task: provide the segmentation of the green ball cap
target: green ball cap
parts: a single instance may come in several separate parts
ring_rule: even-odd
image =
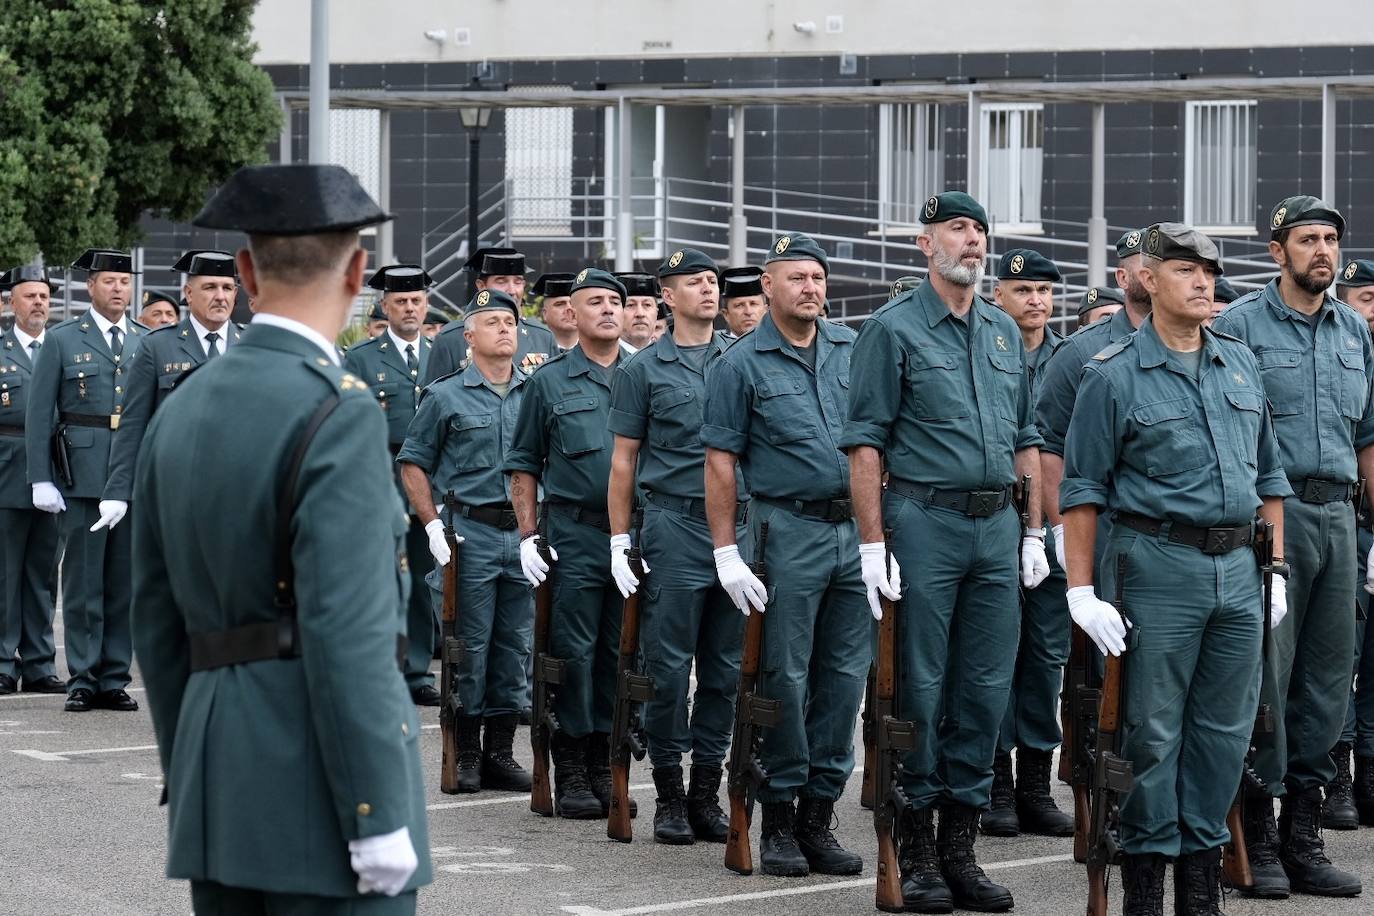
[[[998,280],[1014,280],[1059,281],[1063,278],[1053,261],[1032,249],[1018,248],[1009,250],[1000,256],[997,276]]]
[[[1338,276],[1337,284],[1341,286],[1354,287],[1364,287],[1374,285],[1374,260],[1366,260],[1362,259],[1349,261]]]
[[[982,226],[985,232],[991,232],[985,208],[972,197],[963,191],[947,191],[927,199],[921,213],[921,223],[932,224],[951,220],[962,217],[972,219]]]
[[[1079,317],[1096,308],[1107,305],[1116,304],[1124,306],[1125,302],[1124,294],[1121,290],[1110,287],[1091,287],[1086,291],[1081,300],[1078,312]]]
[[[1150,226],[1145,234],[1144,255],[1157,260],[1181,260],[1204,264],[1213,267],[1217,275],[1221,275],[1223,270],[1218,249],[1211,239],[1189,226],[1178,223],[1160,223]]]
[[[1318,198],[1306,195],[1299,195],[1282,200],[1271,212],[1270,221],[1271,236],[1281,231],[1304,225],[1321,224],[1335,226],[1338,240],[1343,236],[1346,225],[1343,217],[1337,210]]]
[[[586,288],[598,288],[607,290],[617,293],[623,302],[626,296],[626,288],[615,275],[607,271],[593,267],[586,267],[576,274],[570,294]]]
[[[682,248],[674,251],[668,255],[658,268],[657,275],[659,279],[680,275],[692,275],[705,271],[709,271],[719,274],[717,266],[709,256],[699,250],[691,248]]]
[[[464,314],[469,316],[480,312],[496,310],[507,310],[519,320],[519,307],[513,298],[502,290],[484,289],[477,292],[466,309]]]
[[[777,238],[765,260],[765,264],[781,261],[813,260],[819,263],[828,278],[829,269],[828,260],[825,252],[817,242],[808,236],[800,233],[789,233]]]
[[[1123,259],[1141,253],[1145,230],[1136,229],[1122,234],[1115,244],[1118,259]]]

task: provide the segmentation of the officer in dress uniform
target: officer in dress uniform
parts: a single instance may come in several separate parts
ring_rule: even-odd
[[[731,334],[736,337],[741,337],[757,326],[768,307],[761,282],[762,270],[752,265],[724,270],[721,276],[721,313]]]
[[[1078,313],[1078,324],[1079,328],[1092,324],[1121,310],[1125,304],[1125,296],[1121,290],[1110,287],[1090,287],[1084,294],[1080,302]]]
[[[1239,340],[1207,329],[1214,277],[1222,268],[1212,240],[1182,224],[1164,223],[1146,229],[1139,278],[1152,297],[1153,312],[1135,333],[1095,354],[1084,369],[1066,442],[1061,501],[1066,532],[1070,612],[1101,652],[1125,656],[1123,756],[1134,766],[1134,788],[1121,800],[1119,828],[1126,916],[1148,916],[1161,912],[1166,857],[1174,860],[1175,914],[1219,916],[1221,846],[1229,839],[1225,818],[1239,782],[1257,707],[1262,627],[1286,614],[1281,564],[1271,608],[1263,608],[1260,575],[1252,549],[1256,511],[1275,528],[1275,557],[1283,563],[1285,497],[1292,493],[1282,467],[1256,358]],[[1095,573],[1094,546],[1099,512],[1112,514],[1101,575]],[[1125,619],[1107,600],[1121,594]],[[1120,556],[1126,559],[1124,582],[1116,576]]]
[[[626,286],[626,298],[622,344],[626,346],[631,354],[645,348],[655,339],[655,332],[660,306],[660,289],[658,279],[652,275],[640,272],[628,272],[614,274]]]
[[[387,317],[388,327],[384,332],[351,348],[344,358],[344,367],[368,384],[387,418],[388,449],[393,456],[399,454],[418,405],[422,389],[419,381],[428,371],[433,345],[420,331],[428,310],[428,289],[433,285],[430,275],[418,265],[398,264],[381,267],[369,278],[367,286],[382,293],[378,305]],[[413,701],[420,706],[439,706],[440,698],[430,668],[435,646],[436,612],[425,579],[432,569],[425,531],[412,509],[406,545],[411,584],[407,618],[408,651],[404,673]],[[397,467],[396,486],[404,502],[405,494]]]
[[[528,793],[532,778],[512,757],[512,743],[521,710],[527,706],[527,673],[532,627],[532,596],[520,565],[518,528],[500,461],[511,441],[528,376],[514,367],[519,310],[512,298],[499,290],[479,290],[464,314],[470,362],[460,371],[435,381],[425,390],[397,459],[406,491],[435,563],[424,594],[438,610],[442,610],[442,568],[452,560],[432,494],[452,495],[459,501],[446,508],[462,544],[459,563],[459,633],[467,652],[458,670],[458,691],[463,711],[457,721],[459,792],[474,792],[484,788]]]
[[[335,165],[272,165],[240,168],[195,218],[199,227],[246,232],[249,246],[237,254],[237,268],[258,309],[238,344],[192,372],[153,416],[140,453],[134,489],[134,634],[163,769],[169,823],[167,875],[189,881],[196,916],[251,914],[414,914],[415,888],[431,878],[419,749],[420,723],[397,666],[408,580],[403,573],[405,517],[397,498],[385,442],[386,421],[365,381],[341,369],[334,342],[363,283],[366,257],[355,230],[388,219],[346,170]],[[253,398],[242,398],[244,379],[252,379]]]
[[[542,297],[540,315],[543,322],[555,339],[555,354],[571,349],[577,342],[576,319],[571,307],[571,291],[574,284],[574,275],[565,273],[549,273],[541,276],[530,289],[533,294]]]
[[[1272,211],[1270,252],[1280,269],[1280,277],[1231,305],[1214,323],[1214,330],[1241,338],[1255,353],[1292,495],[1284,504],[1285,544],[1293,571],[1287,620],[1274,630],[1272,664],[1266,670],[1262,693],[1275,714],[1273,732],[1257,735],[1254,769],[1266,790],[1247,791],[1245,836],[1255,884],[1244,891],[1263,898],[1286,897],[1291,889],[1330,897],[1360,894],[1360,878],[1331,865],[1319,831],[1324,788],[1337,774],[1330,750],[1339,740],[1348,709],[1355,631],[1349,584],[1356,573],[1354,500],[1359,477],[1374,478],[1374,351],[1366,320],[1327,292],[1338,276],[1344,217],[1327,203],[1306,195],[1281,201]],[[1276,836],[1271,795],[1280,796],[1281,811]]]
[[[130,681],[131,646],[129,641],[130,543],[127,527],[116,527],[128,506],[102,497],[107,482],[112,435],[121,422],[130,366],[147,331],[126,316],[132,290],[132,259],[126,252],[90,248],[72,266],[85,271],[92,308],[86,313],[53,327],[34,366],[26,415],[27,474],[35,508],[59,514],[65,547],[61,588],[65,644],[69,674],[66,711],[83,712],[98,708],[132,712],[139,707],[124,689]],[[71,481],[59,480],[54,449],[54,431],[70,465]]]
[[[184,372],[222,353],[239,338],[239,328],[229,320],[237,293],[234,257],[224,251],[194,250],[186,252],[171,269],[188,275],[183,292],[188,304],[188,318],[175,325],[168,325],[149,333],[128,368],[123,415],[111,443],[110,472],[102,498],[127,508],[131,498],[137,458],[149,420]]]
[[[848,451],[866,584],[875,603],[878,590],[895,599],[906,571],[900,698],[902,716],[914,722],[921,739],[904,760],[903,787],[911,803],[901,820],[903,895],[909,910],[947,913],[950,906],[988,911],[1012,909],[1012,893],[989,880],[975,861],[974,842],[979,811],[989,806],[995,751],[1016,661],[1019,626],[1017,583],[1034,590],[1048,574],[1037,487],[1028,494],[1029,527],[1023,535],[1012,500],[1013,483],[1036,468],[1040,438],[1035,429],[1023,337],[1012,318],[976,294],[986,255],[988,221],[983,206],[963,192],[945,192],[926,201],[918,243],[932,266],[927,281],[884,306],[862,328],[855,347],[849,418],[839,445]],[[888,478],[885,496],[880,484],[885,463]],[[885,545],[891,549],[891,571],[885,563]]]
[[[706,499],[718,580],[742,613],[764,613],[765,658],[759,692],[782,703],[781,722],[765,731],[760,757],[769,778],[757,795],[762,806],[761,867],[765,874],[799,878],[809,873],[856,874],[863,870],[860,856],[841,847],[831,830],[834,808],[854,767],[854,726],[871,658],[870,619],[861,576],[857,532],[848,498],[849,468],[837,446],[850,401],[849,388],[854,331],[820,319],[829,271],[824,250],[807,235],[791,232],[776,239],[766,260],[763,286],[772,307],[753,332],[730,346],[709,368],[702,442],[706,447]],[[767,591],[741,557],[738,535],[736,464],[749,491],[748,540],[756,544],[760,524],[769,523],[766,562],[770,577]]]
[[[620,365],[614,377],[609,425],[615,437],[608,497],[612,530],[610,562],[614,578],[626,597],[644,587],[642,646],[648,672],[655,679],[655,693],[644,709],[644,724],[657,794],[654,828],[655,842],[686,846],[697,839],[724,843],[729,826],[718,800],[723,758],[730,739],[740,663],[742,619],[716,580],[705,502],[704,453],[700,438],[708,366],[729,344],[729,338],[713,329],[719,294],[716,265],[706,254],[691,248],[672,252],[659,267],[657,281],[675,317],[674,329]],[[641,548],[648,581],[641,584],[627,564],[636,483],[645,493]],[[691,752],[691,781],[684,791],[682,761]],[[691,695],[689,680],[695,667],[697,687]],[[736,525],[736,538],[743,538],[743,525]]]
[[[551,572],[538,554],[536,505],[538,488],[543,487],[551,557],[554,561],[550,653],[567,664],[554,703],[558,724],[551,750],[555,771],[555,802],[559,816],[581,820],[608,816],[610,798],[609,737],[615,697],[615,675],[623,604],[607,565],[611,527],[606,498],[614,438],[608,426],[612,379],[623,353],[620,343],[625,288],[614,275],[588,267],[577,274],[571,295],[580,339],[576,347],[545,362],[526,385],[512,442],[505,455],[504,469],[510,476],[511,499],[521,532],[520,559],[527,581],[537,588]]]
[[[1050,775],[1053,753],[1063,740],[1058,718],[1062,673],[1068,657],[1070,623],[1064,598],[1065,580],[1062,568],[1051,558],[1048,575],[1041,585],[1023,591],[1020,641],[1007,710],[999,734],[990,809],[981,815],[980,828],[987,835],[1016,836],[1020,831],[1048,836],[1070,836],[1073,832],[1073,819],[1058,809],[1050,793]],[[1062,279],[1053,261],[1030,249],[1011,249],[1000,257],[994,302],[1016,321],[1024,344],[1032,403],[1038,392],[1039,370],[1065,339],[1047,324],[1053,307],[1054,284]],[[1015,748],[1017,774],[1013,781],[1011,753]]]
[[[45,329],[53,285],[42,267],[26,266],[10,269],[0,279],[0,290],[7,290],[15,319],[12,328],[0,335],[0,566],[0,695],[15,693],[21,673],[23,692],[66,693],[66,685],[56,677],[53,594],[56,587],[60,550],[58,517],[35,508],[25,477],[25,409],[34,363],[45,341]]]
[[[478,291],[485,289],[499,290],[508,294],[518,305],[523,306],[526,289],[526,265],[524,256],[513,248],[479,248],[464,265],[476,277],[475,286]],[[456,371],[467,357],[463,321],[455,320],[444,326],[435,338],[433,357],[422,379],[423,385]],[[519,340],[516,362],[524,371],[530,372],[557,351],[552,333],[540,323],[522,317],[520,321]]]

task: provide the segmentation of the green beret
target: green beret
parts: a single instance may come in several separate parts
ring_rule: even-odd
[[[519,307],[513,298],[503,291],[491,289],[484,289],[477,292],[465,311],[466,317],[480,312],[498,310],[508,310],[518,321],[519,317]]]
[[[1213,301],[1229,304],[1240,298],[1240,293],[1223,277],[1218,276],[1215,280],[1214,284]]]
[[[1330,225],[1336,228],[1338,240],[1343,236],[1345,229],[1345,220],[1339,212],[1317,197],[1301,195],[1288,198],[1280,202],[1271,213],[1270,220],[1271,236],[1281,231],[1298,226],[1314,224]]]
[[[707,255],[697,249],[689,248],[674,250],[660,265],[657,272],[658,279],[679,275],[689,275],[707,271],[719,273],[716,263]]]
[[[1118,259],[1124,259],[1130,256],[1140,254],[1143,237],[1143,230],[1132,230],[1122,234],[1115,244]]]
[[[1219,276],[1224,272],[1217,247],[1211,239],[1191,227],[1178,223],[1156,223],[1147,230],[1143,253],[1147,256],[1157,260],[1183,260],[1210,265]]]
[[[1019,248],[1006,251],[1000,257],[997,276],[998,280],[1016,280],[1059,281],[1063,278],[1054,263],[1043,255],[1031,249]]]
[[[626,288],[615,275],[607,271],[593,267],[583,268],[575,277],[570,294],[589,288],[598,288],[607,290],[617,293],[623,302],[626,296]]]
[[[948,191],[939,195],[930,197],[926,202],[921,213],[921,222],[925,224],[939,223],[962,217],[973,219],[981,225],[985,232],[991,232],[985,208],[972,197],[963,191]]]
[[[1348,262],[1339,276],[1338,285],[1350,287],[1364,287],[1374,285],[1374,260],[1353,260]]]
[[[368,321],[388,321],[389,319],[383,308],[380,297],[374,300],[374,302],[368,316]]]
[[[425,324],[445,324],[454,319],[445,312],[431,306],[427,311],[424,321]]]
[[[816,241],[801,233],[789,233],[778,238],[773,245],[764,264],[787,260],[813,260],[819,263],[827,276],[829,271],[828,260],[825,252]]]
[[[1092,287],[1087,290],[1082,298],[1078,312],[1080,318],[1088,312],[1101,306],[1114,304],[1125,305],[1125,299],[1123,291],[1110,287]]]

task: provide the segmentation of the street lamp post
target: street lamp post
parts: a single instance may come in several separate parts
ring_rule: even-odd
[[[459,115],[462,125],[468,132],[468,252],[470,258],[479,246],[478,233],[480,135],[482,130],[488,126],[492,109],[488,106],[469,106],[459,108]],[[474,294],[475,272],[470,272],[468,291],[469,298]],[[478,78],[473,76],[469,91],[479,91],[483,89]]]

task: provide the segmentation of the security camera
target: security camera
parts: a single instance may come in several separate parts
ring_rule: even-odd
[[[426,30],[424,34],[426,38],[437,43],[442,44],[447,40],[448,34],[446,29],[433,29]]]
[[[812,34],[816,32],[817,26],[814,21],[803,21],[793,23],[794,30],[803,34]]]

